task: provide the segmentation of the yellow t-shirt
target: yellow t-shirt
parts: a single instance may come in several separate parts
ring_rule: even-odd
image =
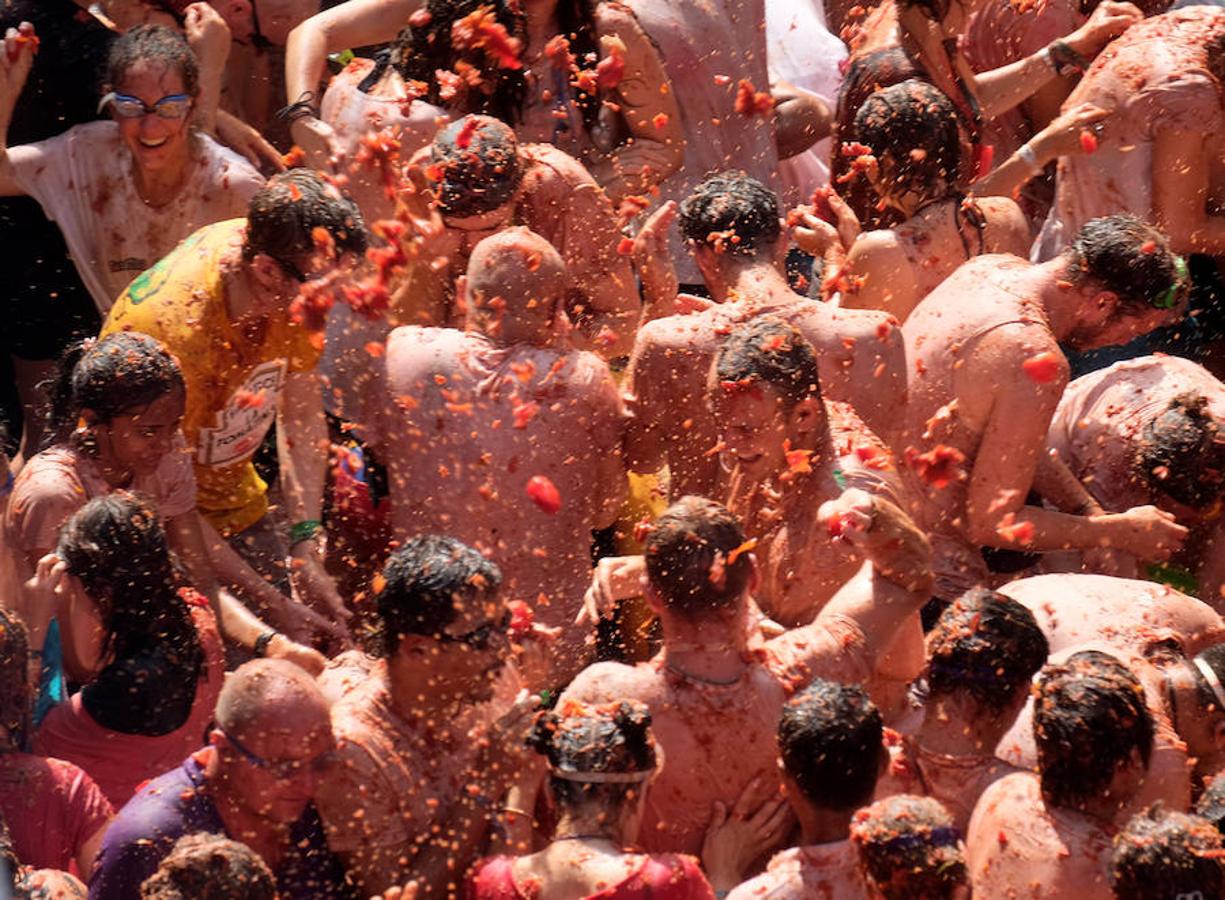
[[[206,226],[182,241],[174,251],[136,278],[111,308],[101,334],[134,330],[158,339],[178,358],[186,385],[186,411],[182,430],[194,454],[198,509],[222,534],[238,533],[258,521],[267,510],[266,486],[250,461],[274,420],[287,373],[312,371],[319,357],[307,330],[290,322],[288,315],[266,318],[260,333],[245,333],[230,323],[226,303],[226,289],[220,266],[223,256],[243,244],[246,219],[234,219]]]

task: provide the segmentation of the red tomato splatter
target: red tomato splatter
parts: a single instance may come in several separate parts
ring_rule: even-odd
[[[634,248],[634,240],[629,237],[622,237],[617,245],[616,252],[621,255],[629,256],[632,255]]]
[[[476,132],[481,126],[481,121],[473,117],[468,117],[461,128],[455,139],[456,146],[462,149],[468,149]]]
[[[306,158],[305,153],[299,146],[294,145],[288,153],[282,155],[282,164],[287,168],[293,168],[302,166],[305,162]]]
[[[553,68],[562,71],[569,71],[575,68],[576,63],[573,55],[569,49],[569,41],[564,35],[558,34],[548,41],[544,50],[545,55],[549,60]]]
[[[1079,137],[1080,145],[1083,152],[1087,154],[1094,153],[1098,148],[1098,141],[1096,136],[1093,132],[1086,130],[1081,130]]]
[[[1021,364],[1026,375],[1035,382],[1041,384],[1050,383],[1058,377],[1062,370],[1062,360],[1059,354],[1052,351],[1045,351],[1027,359]]]
[[[238,408],[245,410],[263,408],[266,399],[265,392],[262,388],[256,393],[246,389],[239,389],[235,395],[235,403]]]
[[[530,606],[521,600],[511,600],[506,604],[511,616],[509,627],[511,638],[520,639],[530,634],[534,624],[534,613]]]
[[[746,116],[767,115],[773,110],[774,104],[773,97],[767,92],[758,92],[752,82],[746,79],[740,79],[734,105],[735,112]]]
[[[609,55],[600,60],[596,68],[598,89],[610,91],[618,86],[624,76],[625,66],[625,45],[618,39],[614,38],[607,43]]]
[[[520,58],[523,43],[517,38],[511,37],[504,26],[497,21],[492,6],[483,6],[452,24],[451,30],[452,46],[457,49],[482,49],[488,59],[505,69],[517,70],[523,67]]]
[[[367,343],[366,342],[364,349],[372,358],[379,358],[383,356],[385,352],[385,345],[381,342],[372,341]]]
[[[663,113],[659,113],[653,117],[652,121],[653,127],[659,130],[665,129],[669,123],[669,118],[667,114]]]
[[[536,416],[539,411],[539,405],[535,402],[530,401],[528,402],[518,402],[513,404],[513,427],[517,429],[525,429],[531,420]]]
[[[965,459],[964,454],[956,448],[943,445],[938,445],[926,453],[919,453],[915,447],[907,447],[905,451],[905,463],[913,469],[926,484],[938,489],[944,489],[950,482],[963,475],[962,464]]]
[[[1016,514],[1010,512],[1004,516],[997,530],[997,534],[1003,539],[1010,542],[1028,545],[1033,541],[1035,526],[1030,520],[1016,521]]]
[[[555,514],[561,509],[562,499],[559,491],[550,479],[542,475],[536,475],[529,480],[526,487],[527,495],[537,507],[547,514],[551,515]]]

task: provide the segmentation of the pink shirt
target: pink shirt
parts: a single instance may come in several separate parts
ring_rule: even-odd
[[[728,900],[870,900],[874,896],[860,867],[857,851],[849,839],[833,843],[793,848],[778,853],[771,859],[766,872],[734,888],[728,896]]]
[[[1219,421],[1225,421],[1225,386],[1202,366],[1176,356],[1149,356],[1120,362],[1076,379],[1066,388],[1048,431],[1048,447],[1056,451],[1102,507],[1112,513],[1152,502],[1153,491],[1136,473],[1132,457],[1146,426],[1167,409],[1173,399],[1183,393],[1196,393],[1208,398],[1208,412]]]
[[[23,864],[36,868],[67,870],[89,840],[107,825],[114,813],[112,806],[93,779],[80,768],[70,762],[23,753],[0,753],[0,812],[11,834],[16,855]]]
[[[74,762],[89,773],[115,807],[121,807],[145,782],[175,767],[192,752],[203,745],[206,728],[211,723],[224,672],[223,648],[214,617],[206,599],[192,590],[184,594],[203,650],[203,663],[197,680],[195,696],[188,718],[180,727],[165,735],[151,736],[119,733],[99,725],[83,706],[81,692],[75,693],[68,702],[58,705],[47,715],[35,736],[34,745],[36,752]]]
[[[715,895],[696,858],[669,854],[644,857],[639,868],[620,882],[586,896],[583,900],[714,900]],[[538,880],[523,883],[515,882],[512,857],[500,856],[484,860],[475,867],[465,886],[464,897],[468,900],[534,900],[540,896],[541,886]]]
[[[1035,247],[1036,259],[1051,259],[1069,245],[1081,226],[1094,217],[1127,212],[1152,220],[1152,148],[1157,133],[1167,130],[1192,131],[1210,140],[1222,133],[1222,100],[1217,81],[1208,71],[1204,43],[1225,24],[1225,8],[1194,7],[1161,14],[1131,27],[1099,55],[1064,105],[1065,110],[1088,101],[1111,112],[1104,124],[1096,153],[1064,157],[1059,160],[1055,203]]]

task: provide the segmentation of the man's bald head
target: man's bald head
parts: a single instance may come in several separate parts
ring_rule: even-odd
[[[568,286],[566,267],[559,253],[548,241],[525,227],[516,227],[501,231],[482,240],[472,251],[466,273],[470,325],[501,342],[529,341],[537,342],[549,336],[558,307]]]
[[[328,703],[312,677],[299,667],[283,660],[259,659],[246,663],[227,676],[220,692],[215,711],[217,726],[223,731],[240,739],[251,739],[273,730],[280,731],[291,727],[306,733],[329,721]]]

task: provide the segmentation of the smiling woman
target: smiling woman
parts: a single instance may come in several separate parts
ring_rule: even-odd
[[[99,111],[109,111],[112,120],[86,123],[44,142],[0,149],[0,196],[29,194],[60,227],[82,279],[103,314],[131,281],[199,227],[245,214],[247,203],[263,179],[247,162],[192,127],[200,88],[200,65],[184,38],[167,27],[143,24],[129,30],[112,45]],[[37,43],[31,33],[0,61],[0,122],[6,122],[23,88]]]

